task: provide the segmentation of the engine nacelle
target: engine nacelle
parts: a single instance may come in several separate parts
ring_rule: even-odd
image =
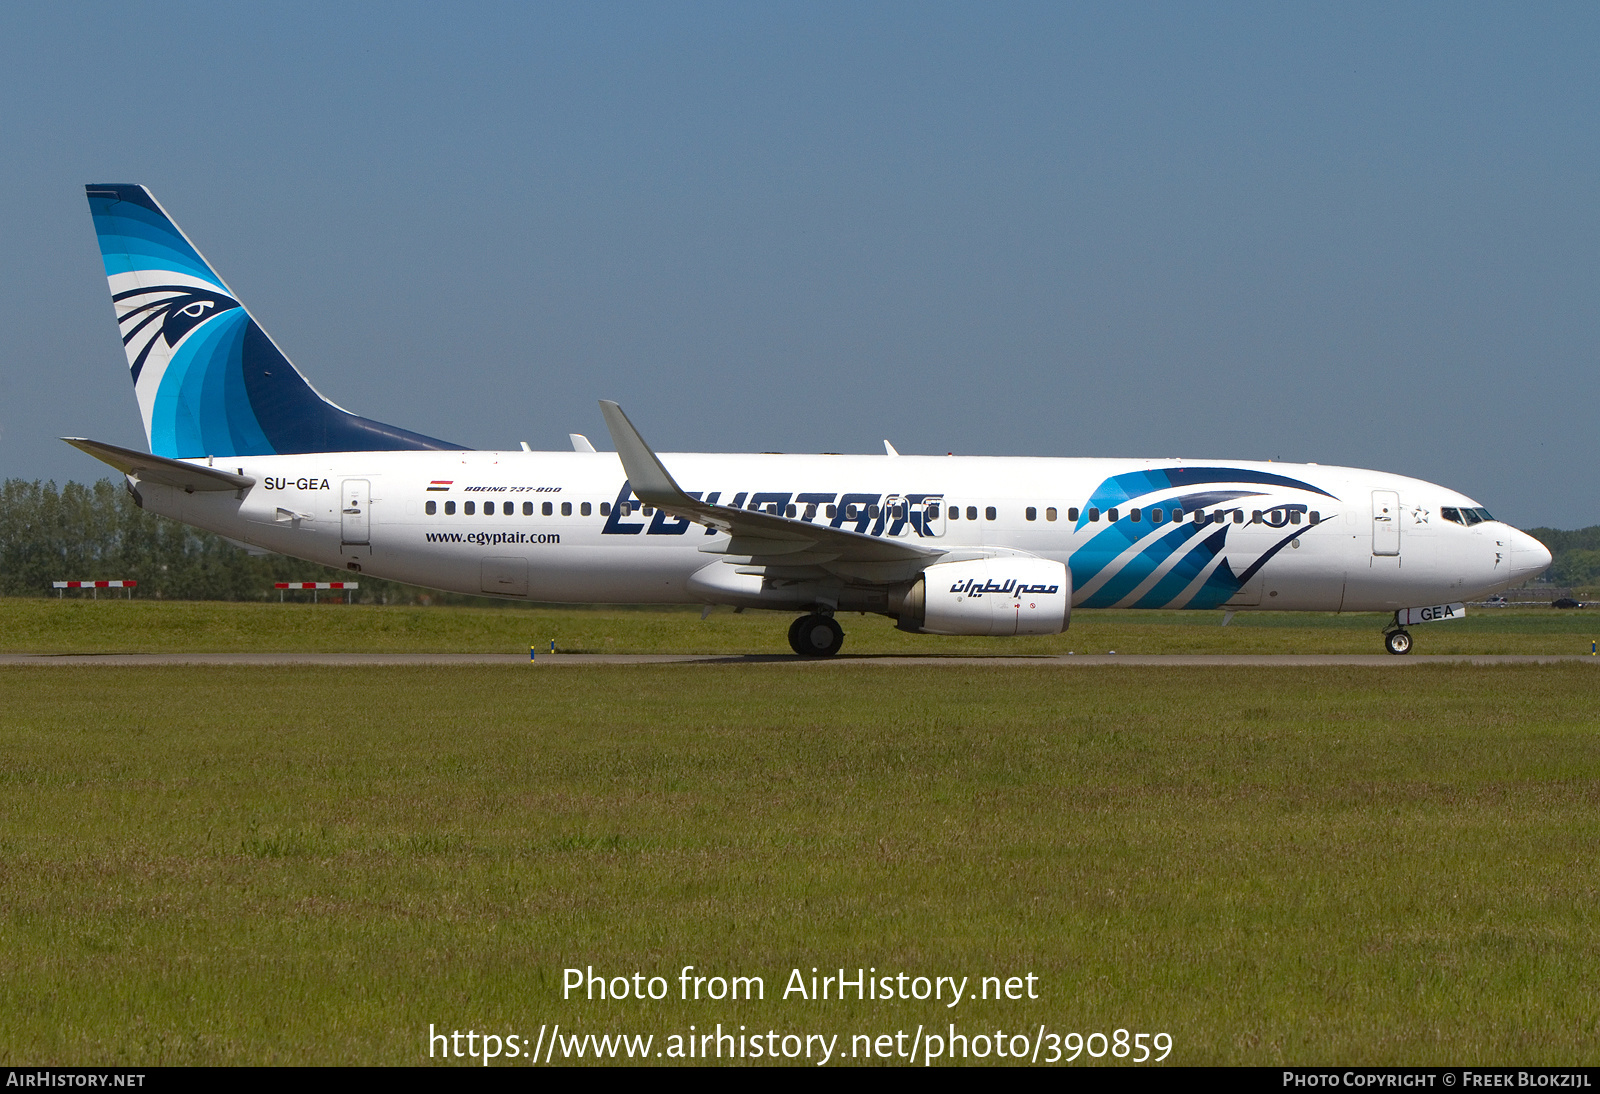
[[[1006,557],[937,564],[926,569],[904,598],[899,624],[902,629],[938,634],[1002,636],[1055,634],[1064,631],[1070,622],[1071,580],[1067,568],[1061,563],[1038,558]]]

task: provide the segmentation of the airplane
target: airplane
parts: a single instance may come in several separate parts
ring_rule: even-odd
[[[885,614],[906,631],[937,635],[1048,635],[1066,630],[1073,608],[1395,613],[1383,633],[1388,652],[1406,654],[1415,621],[1456,617],[1463,604],[1522,583],[1552,562],[1547,548],[1456,491],[1414,478],[1344,467],[1210,459],[1013,458],[900,455],[887,440],[884,455],[655,453],[615,401],[599,402],[615,452],[597,451],[582,434],[570,434],[573,451],[479,451],[360,416],[333,404],[308,383],[145,187],[91,183],[86,190],[150,452],[79,438],[62,439],[120,471],[139,506],[257,549],[439,590],[534,602],[694,604],[798,612],[788,631],[791,648],[801,657],[831,657],[843,647],[840,612]]]

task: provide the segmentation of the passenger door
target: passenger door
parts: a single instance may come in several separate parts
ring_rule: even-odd
[[[369,481],[364,479],[347,479],[342,481],[341,530],[341,542],[345,545],[367,545],[370,541],[370,507],[371,497]]]
[[[1398,493],[1393,491],[1375,490],[1372,494],[1372,553],[1376,556],[1399,556],[1401,551],[1400,508]]]

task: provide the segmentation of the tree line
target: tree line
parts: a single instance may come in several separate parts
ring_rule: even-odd
[[[277,600],[276,582],[357,580],[361,586],[355,597],[366,603],[457,603],[502,604],[506,601],[449,594],[336,570],[274,554],[252,554],[221,537],[139,509],[121,481],[102,479],[92,485],[7,479],[0,486],[0,596],[55,596],[51,583],[58,580],[136,580],[138,597],[192,600]]]
[[[72,481],[58,489],[55,484],[8,478],[0,487],[0,596],[52,596],[51,582],[58,580],[136,579],[139,596],[196,600],[254,600],[276,598],[275,581],[341,581],[353,576],[345,572],[272,554],[252,554],[221,537],[139,509],[122,484],[105,478],[89,486]],[[1590,585],[1600,583],[1600,525],[1574,531],[1540,528],[1528,530],[1551,550],[1555,561],[1544,578],[1557,585]],[[502,601],[444,593],[360,575],[360,601],[375,603],[507,603]]]
[[[1541,579],[1557,585],[1582,586],[1600,584],[1600,526],[1591,526],[1580,530],[1561,530],[1541,527],[1528,530],[1529,534],[1540,540],[1553,554],[1553,563]]]

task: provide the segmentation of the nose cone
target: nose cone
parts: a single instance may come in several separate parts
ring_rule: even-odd
[[[1552,556],[1548,548],[1535,538],[1518,530],[1513,530],[1511,534],[1510,553],[1510,568],[1517,582],[1525,581],[1539,574],[1551,564]]]

